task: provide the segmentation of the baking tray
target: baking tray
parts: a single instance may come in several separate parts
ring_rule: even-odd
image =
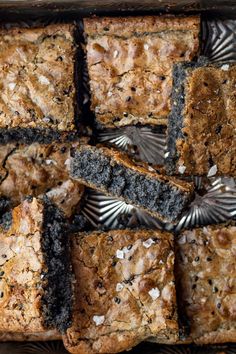
[[[186,13],[184,14],[201,13],[205,21],[202,30],[202,36],[204,43],[203,54],[207,54],[213,61],[223,60],[230,61],[236,60],[236,0],[131,0],[127,1],[107,0],[56,0],[52,1],[38,0],[7,0],[9,1],[0,0],[0,19],[7,19],[6,22],[17,22],[26,23],[30,25],[37,21],[41,21],[44,23],[78,21],[85,16],[92,15],[118,15],[125,16],[129,15],[173,13]],[[129,352],[133,354],[155,354],[159,353],[166,354],[203,354],[207,353],[228,354],[236,354],[236,344],[229,344],[199,347],[191,345],[169,346],[165,346],[146,342],[141,344]],[[57,341],[55,342],[35,342],[29,343],[25,342],[21,343],[16,342],[0,343],[0,354],[28,353],[35,354],[60,354],[66,352],[61,342]],[[208,181],[207,194],[215,185],[219,186],[221,182],[214,180]],[[162,132],[158,132],[159,136],[154,136],[153,141],[158,144],[162,144],[164,137]],[[165,150],[163,144],[162,154],[157,161],[152,161],[152,155],[149,162],[160,164],[163,162],[163,157]],[[235,182],[232,183],[227,191],[223,191],[228,203],[228,194],[230,187],[235,194]],[[124,148],[131,140],[117,139],[122,144],[117,148]],[[163,225],[156,220],[152,220],[154,227],[163,228]],[[116,133],[116,137],[127,135],[125,130]],[[145,149],[138,156],[145,160]],[[214,20],[217,16],[221,20],[220,24]],[[147,222],[144,216],[140,214],[143,222]],[[183,216],[183,224],[189,216]],[[207,42],[209,37],[211,37],[211,45]],[[97,201],[101,201],[101,194]],[[194,181],[199,185],[200,181]],[[228,41],[230,35],[232,40]],[[85,104],[89,103],[85,99]],[[91,197],[91,192],[87,194]],[[231,201],[232,193],[229,197]],[[130,210],[128,205],[126,210]],[[88,198],[89,203],[91,199]]]

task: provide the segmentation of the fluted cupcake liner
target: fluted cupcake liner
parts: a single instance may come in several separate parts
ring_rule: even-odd
[[[23,343],[18,342],[0,343],[0,353],[3,354],[66,354],[68,353],[64,347],[63,342],[61,341],[48,341],[44,342],[21,342]]]
[[[198,227],[206,225],[221,223],[231,219],[236,218],[236,191],[235,180],[232,178],[208,178],[196,177],[191,179],[195,185],[195,196],[185,212],[182,215],[176,227],[171,224],[165,224],[138,208],[112,197],[104,195],[105,194],[89,189],[87,190],[86,197],[81,212],[94,227],[104,226],[108,228],[116,228],[124,222],[126,227],[135,227],[140,226],[169,230],[173,230],[177,233],[182,229]],[[122,220],[125,216],[125,222]]]
[[[218,354],[222,353],[227,354],[236,354],[236,345],[234,344],[211,345],[201,347],[192,345],[184,346],[185,345],[174,346],[160,345],[152,343],[143,342],[138,346],[130,351],[130,354],[138,354],[144,352],[147,354]],[[14,342],[6,343],[0,343],[0,350],[1,354],[64,354],[68,353],[64,348],[62,341],[53,341],[51,342],[40,342],[18,343]]]
[[[235,182],[233,178],[211,178],[195,177],[193,179],[195,186],[195,196],[192,202],[181,218],[175,229],[177,232],[184,228],[189,228],[224,222],[235,217],[236,215],[236,193]]]
[[[147,162],[154,165],[163,165],[166,149],[166,135],[157,128],[146,126],[129,126],[115,129],[108,129],[98,132],[97,137],[97,141],[101,143],[105,143],[116,147],[122,150],[128,152],[132,156],[142,161]]]
[[[236,19],[211,19],[209,20],[205,19],[202,23],[202,51],[204,56],[208,57],[211,62],[231,62],[236,60]]]
[[[149,227],[162,229],[165,226],[162,222],[151,216],[147,213],[131,205],[112,197],[107,196],[102,193],[98,192],[94,190],[88,189],[86,195],[84,203],[81,212],[87,219],[91,224],[94,227],[104,226],[111,229],[124,225],[128,227],[135,227],[140,225]]]

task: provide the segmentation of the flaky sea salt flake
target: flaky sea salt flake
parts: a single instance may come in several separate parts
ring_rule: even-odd
[[[143,246],[146,248],[150,248],[152,244],[156,244],[155,243],[152,238],[151,238],[147,239],[147,240],[143,242]]]
[[[93,315],[93,321],[95,322],[96,326],[102,325],[104,322],[105,318],[106,317],[102,315],[102,316],[95,315],[94,317]]]
[[[124,285],[121,283],[117,283],[116,287],[116,291],[119,292],[124,288]]]
[[[221,69],[224,71],[228,71],[229,69],[229,64],[225,64],[221,66]]]
[[[207,177],[211,177],[215,175],[216,174],[218,169],[217,170],[217,165],[213,165],[209,170],[207,176]]]
[[[113,57],[116,58],[117,58],[119,53],[118,50],[115,50],[113,54]]]
[[[153,288],[147,293],[151,296],[152,300],[156,300],[160,295],[160,292],[158,288]]]
[[[119,259],[124,259],[125,258],[125,254],[123,250],[117,250],[116,253],[116,257]]]
[[[185,172],[186,168],[186,166],[182,165],[178,167],[178,170],[180,174],[183,174]]]

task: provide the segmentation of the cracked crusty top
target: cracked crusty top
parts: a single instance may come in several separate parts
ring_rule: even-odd
[[[178,329],[176,313],[175,290],[173,270],[174,259],[172,235],[165,232],[150,230],[133,231],[129,230],[114,230],[107,232],[94,232],[90,234],[82,233],[72,238],[72,263],[76,279],[75,288],[75,300],[72,327],[68,329],[67,334],[64,338],[64,342],[68,350],[72,353],[112,353],[130,349],[141,341],[150,337],[155,340],[166,343],[176,342]]]
[[[47,26],[43,28],[16,28],[8,30],[0,29],[0,87],[1,91],[0,100],[0,128],[50,128],[61,131],[70,131],[74,129],[74,108],[75,98],[74,75],[74,65],[75,47],[73,37],[73,31],[74,29],[72,25],[61,24]]]
[[[186,72],[187,77],[185,81],[185,105],[182,113],[183,117],[182,130],[183,138],[176,140],[176,148],[178,156],[177,169],[181,166],[185,167],[184,173],[189,175],[196,174],[200,175],[207,174],[213,165],[218,175],[227,175],[236,176],[236,74],[236,65],[232,64],[225,64],[219,67],[212,65],[187,69]]]
[[[176,262],[177,266],[177,275],[179,294],[180,309],[183,315],[187,316],[190,326],[190,336],[199,344],[230,342],[236,342],[236,238],[236,225],[219,225],[215,226],[210,226],[184,232],[178,237]]]
[[[167,124],[167,116],[170,112],[170,98],[172,86],[172,69],[173,63],[192,60],[198,54],[199,43],[200,20],[198,16],[181,17],[165,16],[147,16],[143,17],[111,18],[96,18],[84,19],[85,32],[87,36],[87,58],[90,81],[91,99],[91,108],[95,111],[97,123],[111,127],[140,123],[145,124]]]
[[[41,247],[42,228],[43,218],[43,204],[35,199],[30,204],[27,200],[13,210],[13,220],[11,228],[8,231],[0,230],[0,332],[37,332],[44,331],[43,318],[41,311],[41,298],[44,292],[43,285],[42,273],[47,270],[43,260],[43,255]]]
[[[84,187],[79,183],[70,179],[69,176],[70,154],[70,149],[79,145],[79,143],[75,142],[73,143],[66,143],[42,145],[36,143],[29,145],[8,144],[4,146],[0,146],[0,195],[10,198],[14,206],[27,196],[36,196],[40,194],[47,193],[51,200],[64,210],[65,214],[69,217],[73,208],[79,201]]]

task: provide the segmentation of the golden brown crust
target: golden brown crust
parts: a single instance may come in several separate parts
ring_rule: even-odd
[[[84,18],[84,29],[88,36],[108,35],[125,37],[129,37],[133,35],[142,35],[145,33],[155,33],[163,31],[178,31],[195,30],[197,34],[199,30],[199,24],[200,20],[199,16],[179,16],[168,15],[164,16],[140,16],[131,17],[133,16],[125,17],[102,17]]]
[[[41,246],[41,237],[43,218],[43,204],[34,198],[31,204],[27,200],[13,210],[13,218],[12,225],[8,231],[4,230],[0,230],[0,247],[1,251],[0,258],[1,275],[0,286],[0,332],[20,332],[24,333],[41,332],[45,330],[43,322],[44,320],[41,311],[41,298],[43,294],[43,281],[41,277],[43,271],[46,271]]]
[[[178,156],[177,171],[180,166],[184,165],[186,168],[184,174],[197,175],[207,174],[212,166],[216,165],[217,170],[217,174],[236,176],[236,103],[235,96],[236,90],[235,86],[236,74],[236,65],[225,65],[220,67],[209,66],[207,67],[201,67],[188,71],[185,87],[185,106],[183,114],[183,127],[184,138],[177,141],[176,146]]]
[[[173,63],[192,60],[198,52],[199,40],[200,20],[198,16],[184,17],[170,17],[147,16],[143,17],[111,18],[93,18],[84,20],[85,30],[88,36],[87,41],[87,60],[90,79],[91,98],[91,108],[95,111],[97,123],[110,127],[139,123],[144,124],[167,124],[167,116],[170,112],[170,97],[172,85],[172,69]]]
[[[61,131],[70,131],[74,129],[74,108],[75,98],[74,75],[74,65],[75,47],[73,37],[74,26],[60,23],[60,25],[52,25],[40,28],[15,28],[7,30],[3,29],[0,30],[0,44],[1,48],[0,57],[0,86],[1,90],[0,109],[0,128],[49,128]]]
[[[60,204],[68,216],[76,202],[76,197],[78,204],[83,188],[77,181],[72,181],[69,177],[70,149],[79,145],[78,141],[73,143],[66,143],[42,145],[36,143],[29,145],[8,144],[0,147],[0,195],[10,198],[14,206],[18,204],[28,195],[36,196],[47,192],[58,205]],[[65,205],[63,205],[63,193],[67,195]],[[71,205],[69,205],[68,194],[70,198]],[[73,191],[73,195],[69,194]]]
[[[107,232],[94,232],[90,234],[78,234],[72,240],[72,262],[76,279],[75,288],[75,301],[72,326],[64,337],[64,342],[68,350],[72,353],[112,353],[130,349],[144,339],[151,337],[162,343],[173,343],[177,340],[178,334],[174,278],[173,271],[174,258],[173,247],[173,237],[170,233],[153,230],[114,230]]]
[[[180,310],[188,319],[190,323],[190,336],[196,343],[201,344],[232,342],[236,342],[236,273],[235,258],[236,236],[236,225],[218,225],[205,227],[189,231],[185,231],[178,237],[176,262],[177,266],[177,281],[179,294]]]
[[[80,201],[84,192],[84,186],[76,181],[69,179],[65,181],[61,184],[61,185],[51,189],[46,193],[45,193],[48,198],[61,210],[63,211],[66,217],[70,217],[74,212]]]

